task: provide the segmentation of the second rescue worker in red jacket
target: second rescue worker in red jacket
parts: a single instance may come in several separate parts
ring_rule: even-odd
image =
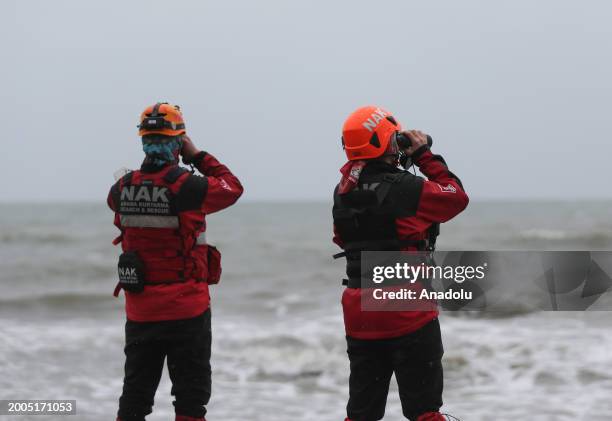
[[[342,301],[350,364],[349,397],[346,421],[375,421],[383,418],[391,375],[396,376],[404,416],[413,421],[441,421],[447,419],[438,411],[442,405],[443,376],[441,360],[443,351],[437,310],[425,311],[362,311],[361,268],[360,256],[362,251],[393,250],[432,250],[438,233],[438,224],[448,221],[467,207],[468,198],[459,179],[449,170],[442,156],[431,153],[426,134],[415,130],[403,132],[401,126],[389,112],[377,107],[369,106],[360,108],[350,115],[343,127],[343,145],[349,161],[341,168],[342,178],[334,193],[334,241],[345,251],[340,254],[347,257],[347,279]],[[428,179],[417,177],[399,166],[407,167],[406,160],[411,160]],[[410,146],[402,148],[398,142],[404,135]]]
[[[154,396],[167,358],[177,421],[203,421],[211,392],[211,325],[209,284],[218,283],[221,271],[219,251],[205,241],[206,215],[219,211],[235,203],[243,191],[240,181],[210,153],[199,151],[185,134],[185,125],[179,107],[165,103],[158,103],[147,108],[141,116],[140,132],[145,158],[141,168],[122,177],[110,190],[107,204],[116,213],[114,222],[122,234],[114,243],[121,243],[123,252],[118,262],[119,282],[115,294],[122,288],[126,293],[126,356],[123,392],[119,402],[118,421],[143,421],[152,410]],[[184,162],[193,165],[203,176],[195,175],[178,165],[179,154]]]

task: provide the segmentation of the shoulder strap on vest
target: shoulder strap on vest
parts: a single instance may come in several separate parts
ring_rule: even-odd
[[[127,185],[131,184],[133,176],[133,171],[130,171],[130,172],[124,175],[121,179],[121,185]]]
[[[187,172],[189,172],[188,170],[184,168],[179,166],[175,166],[167,172],[163,178],[165,182],[170,183],[168,184],[173,184],[177,181],[180,176]]]
[[[370,203],[363,203],[360,207],[348,206],[344,203],[344,195],[338,194],[339,186],[334,190],[334,208],[332,212],[335,219],[349,219],[361,214],[370,212],[376,214],[387,212],[387,208],[382,205],[389,194],[394,184],[400,182],[405,173],[390,173],[384,175],[375,191],[353,191],[345,194],[347,195],[356,194],[362,195],[369,194],[372,199]]]
[[[381,205],[390,192],[392,185],[400,181],[404,174],[405,173],[391,173],[389,174],[385,174],[382,181],[380,185],[376,191],[377,201],[379,205]]]
[[[433,223],[428,230],[427,237],[427,243],[426,250],[431,252],[435,251],[436,241],[440,233],[440,223]]]

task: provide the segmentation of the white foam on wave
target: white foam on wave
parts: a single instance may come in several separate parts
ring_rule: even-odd
[[[608,351],[612,345],[612,339],[608,333],[608,313],[536,313],[520,317],[492,320],[443,316],[441,323],[445,346],[445,410],[467,420],[547,419],[563,420],[612,419],[612,409],[607,402],[612,391],[612,357]],[[304,420],[312,419],[313,409],[320,419],[342,419],[347,395],[348,366],[341,316],[332,312],[309,316],[290,314],[263,328],[258,320],[248,320],[238,317],[215,317],[213,327],[213,356],[214,394],[209,409],[216,418],[230,421],[244,419],[281,421],[287,419]],[[0,344],[0,388],[11,391],[12,396],[32,396],[33,390],[42,398],[77,399],[80,410],[92,421],[107,419],[116,409],[116,401],[121,389],[123,354],[122,314],[99,319],[5,323],[0,329],[3,340]],[[159,390],[153,421],[160,421],[171,414],[168,378],[165,374]],[[394,383],[389,398],[388,419],[395,419],[402,412]]]
[[[564,231],[560,230],[546,229],[530,229],[521,231],[519,235],[523,238],[528,239],[558,240],[562,240],[568,238],[568,233]]]
[[[604,403],[612,390],[612,356],[604,350],[612,346],[612,340],[605,329],[590,322],[594,318],[606,318],[608,313],[601,313],[586,315],[579,313],[538,313],[525,316],[499,320],[468,320],[445,318],[442,324],[445,335],[446,363],[454,368],[447,371],[446,400],[456,413],[470,419],[486,419],[487,411],[494,407],[495,419],[540,419],[571,420],[612,419],[612,408]],[[589,376],[590,392],[585,394],[585,371],[596,371],[597,376]]]
[[[585,246],[596,247],[604,246],[612,243],[612,230],[601,227],[599,228],[590,228],[583,230],[576,229],[572,230],[547,229],[543,228],[534,228],[523,230],[518,233],[518,238],[522,240],[543,241],[556,242],[560,244],[564,244],[566,249],[579,248],[584,248]]]

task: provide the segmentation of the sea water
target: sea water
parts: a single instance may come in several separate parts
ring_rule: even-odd
[[[213,394],[209,407],[209,420],[238,421],[332,421],[344,419],[347,396],[348,367],[340,301],[344,264],[330,257],[339,250],[332,242],[331,203],[242,203],[209,219],[208,240],[223,251],[223,278],[219,285],[211,287],[213,327]],[[122,386],[124,325],[123,296],[112,298],[119,250],[110,243],[118,233],[104,204],[67,204],[33,203],[0,205],[0,399],[76,399],[78,420],[99,421],[114,419]],[[444,345],[445,390],[443,410],[465,420],[611,420],[612,410],[612,313],[520,312],[511,315],[479,314],[469,316],[447,313],[441,316]],[[445,250],[612,250],[612,221],[609,203],[474,202],[461,216],[443,226],[438,248]],[[166,372],[157,393],[152,421],[173,420],[169,380]],[[397,389],[393,380],[385,420],[402,420]],[[22,417],[18,420],[66,419],[62,417]]]

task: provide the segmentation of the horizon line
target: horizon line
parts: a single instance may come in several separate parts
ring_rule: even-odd
[[[479,197],[469,199],[471,203],[575,203],[579,201],[598,203],[612,202],[612,197],[608,198],[585,197],[583,198],[531,198],[525,197],[503,198],[496,197],[486,198]],[[81,199],[75,200],[55,199],[51,200],[47,199],[20,199],[16,200],[0,200],[0,205],[48,204],[67,205],[83,205],[106,204],[106,200],[101,200]],[[261,198],[257,199],[245,198],[238,203],[253,204],[295,204],[305,203],[316,204],[332,203],[333,199],[311,198],[289,198],[285,199],[275,198]]]

